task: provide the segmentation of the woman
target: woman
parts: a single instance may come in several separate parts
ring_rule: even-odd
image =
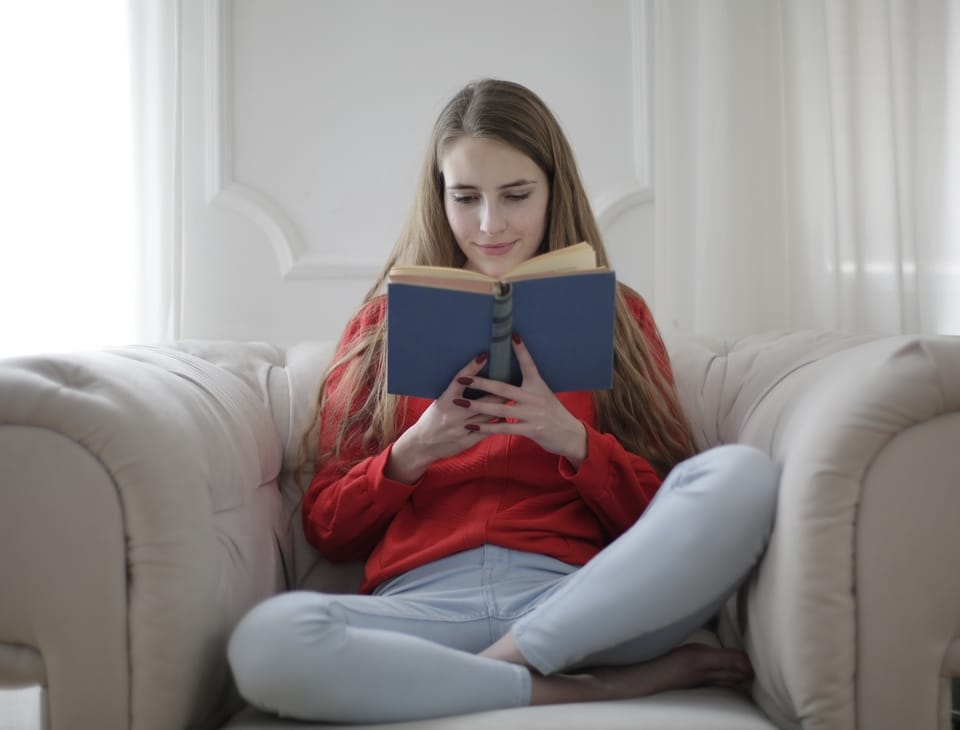
[[[480,377],[486,352],[463,366],[437,401],[396,397],[385,392],[385,277],[397,263],[458,266],[496,276],[539,253],[588,240],[605,266],[606,254],[568,143],[553,115],[536,95],[516,83],[487,80],[470,84],[452,99],[438,118],[409,221],[381,275],[347,329],[320,389],[318,408],[318,469],[303,499],[306,538],[330,561],[367,560],[361,595],[343,596],[300,591],[275,597],[254,608],[239,624],[229,644],[229,657],[240,691],[252,704],[279,714],[320,721],[363,722],[395,721],[534,704],[634,697],[699,684],[735,685],[751,676],[749,661],[741,651],[680,643],[713,615],[761,555],[772,525],[778,470],[763,453],[745,446],[723,446],[698,455],[676,395],[668,358],[650,313],[640,295],[619,284],[616,305],[614,385],[610,392],[552,394],[517,332],[513,346],[524,378],[519,388]],[[468,386],[488,393],[477,401],[463,397]]]

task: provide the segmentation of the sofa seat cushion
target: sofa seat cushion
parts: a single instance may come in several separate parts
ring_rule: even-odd
[[[277,730],[284,728],[327,730],[489,730],[494,727],[512,730],[681,730],[772,730],[776,728],[744,694],[733,690],[710,687],[663,693],[640,699],[611,702],[578,703],[505,710],[410,722],[370,725],[349,725],[313,724],[283,720],[251,709],[244,710],[225,726],[225,730]]]

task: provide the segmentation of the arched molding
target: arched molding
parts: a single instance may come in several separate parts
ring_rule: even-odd
[[[288,279],[354,278],[367,280],[376,275],[380,267],[375,263],[362,263],[334,258],[308,248],[300,231],[279,203],[253,186],[236,181],[233,176],[232,33],[232,0],[205,0],[204,12],[205,86],[205,135],[206,173],[205,184],[207,201],[234,211],[254,223],[267,238],[277,259],[281,275]],[[650,37],[650,0],[631,0],[629,4],[631,25],[633,176],[598,193],[593,203],[601,230],[607,230],[617,218],[633,208],[654,202],[651,182]]]
[[[651,81],[650,68],[651,47],[650,22],[651,7],[650,0],[631,0],[630,7],[632,74],[632,134],[633,142],[632,159],[633,177],[599,193],[593,202],[600,231],[606,231],[616,219],[633,208],[652,203],[654,199],[651,165],[652,122],[650,85]]]
[[[232,58],[232,9],[230,0],[205,0],[205,135],[206,171],[205,185],[207,201],[235,211],[256,225],[268,240],[277,259],[281,276],[288,279],[306,279],[351,278],[367,280],[379,273],[379,265],[341,260],[310,250],[306,245],[300,231],[279,203],[253,186],[235,181],[233,173],[233,119],[231,62]]]

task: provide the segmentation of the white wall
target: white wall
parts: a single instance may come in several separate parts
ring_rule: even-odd
[[[571,140],[618,276],[653,300],[653,220],[647,107],[650,11],[648,0],[494,0],[470,6],[437,0],[208,0],[183,4],[183,248],[181,254],[181,338],[261,339],[279,343],[337,336],[394,242],[412,197],[412,189],[434,119],[448,98],[469,80],[484,76],[507,78],[530,86],[553,108]]]

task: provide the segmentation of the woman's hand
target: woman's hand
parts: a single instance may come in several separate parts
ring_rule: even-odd
[[[487,392],[492,395],[470,403],[469,410],[481,416],[464,423],[462,427],[472,433],[485,436],[493,434],[509,434],[526,436],[548,451],[565,458],[577,469],[587,454],[587,439],[585,425],[565,408],[542,379],[530,354],[518,335],[514,333],[513,346],[523,377],[522,386],[518,387],[485,378],[473,377],[470,386]]]
[[[416,482],[434,461],[460,453],[490,435],[470,426],[489,420],[479,409],[480,404],[502,405],[504,401],[498,397],[488,395],[473,401],[464,398],[463,391],[472,382],[481,380],[475,377],[485,364],[488,357],[484,352],[461,370],[443,393],[430,405],[413,426],[408,429],[394,442],[385,472],[389,478],[409,484]]]

